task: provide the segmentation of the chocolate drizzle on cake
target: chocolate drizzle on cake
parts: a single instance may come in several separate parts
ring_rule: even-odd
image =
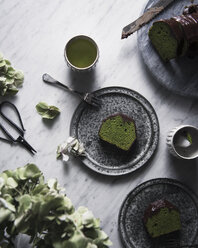
[[[166,200],[161,200],[163,199],[159,200],[158,200],[150,204],[146,210],[144,216],[143,220],[145,224],[148,220],[148,218],[152,217],[152,216],[157,214],[160,210],[161,208],[165,208],[166,207],[171,210],[172,209],[174,209],[178,211],[178,210],[173,204]]]
[[[189,14],[196,13],[198,12],[198,5],[193,5],[195,4],[189,6],[185,6],[183,13],[185,15]]]
[[[180,25],[177,20],[173,19],[175,18],[169,18],[171,19],[166,19],[162,21],[166,23],[167,23],[171,28],[178,42],[177,55],[177,56],[181,56],[183,51],[184,43],[184,38],[183,31],[180,26]]]

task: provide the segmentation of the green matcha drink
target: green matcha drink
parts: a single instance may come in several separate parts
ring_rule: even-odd
[[[77,36],[73,38],[67,43],[65,50],[65,56],[68,63],[72,68],[77,69],[84,70],[82,69],[87,69],[91,67],[97,62],[98,56],[98,49],[96,43],[90,38],[86,36]]]

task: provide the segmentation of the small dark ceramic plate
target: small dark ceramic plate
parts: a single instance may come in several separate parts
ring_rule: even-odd
[[[197,236],[198,232],[198,199],[196,195],[189,189],[184,185],[178,181],[171,179],[162,178],[158,179],[154,179],[146,182],[138,186],[128,194],[121,207],[119,215],[119,230],[121,237],[123,243],[125,248],[152,248],[154,243],[149,237],[146,231],[144,226],[143,221],[144,212],[150,203],[160,199],[165,199],[171,202],[178,208],[180,212],[182,228],[180,232],[180,241],[181,245],[189,244],[193,244]]]
[[[166,9],[138,31],[138,45],[144,62],[152,74],[157,80],[160,84],[173,92],[180,95],[198,98],[198,72],[197,67],[198,61],[198,57],[191,59],[186,56],[182,57],[183,58],[174,59],[166,63],[162,61],[152,45],[149,39],[148,34],[149,29],[154,21],[162,19],[166,19],[170,18],[174,16],[181,15],[184,7],[191,4],[190,0],[174,0],[172,4],[166,8]],[[149,0],[146,6],[144,11],[146,10],[159,0]],[[197,4],[196,0],[194,4]]]
[[[157,146],[159,137],[159,126],[156,114],[150,103],[142,96],[138,93],[129,89],[120,87],[108,87],[110,88],[105,88],[95,91],[95,95],[101,99],[102,103],[101,107],[97,109],[83,102],[79,105],[74,114],[71,122],[70,131],[70,135],[78,138],[79,141],[83,143],[86,151],[86,157],[81,158],[83,163],[90,168],[95,171],[102,174],[115,176],[129,173],[143,166],[147,162],[154,152]],[[122,152],[110,145],[104,144],[99,138],[98,134],[100,126],[103,120],[109,116],[117,113],[121,113],[130,117],[135,121],[137,132],[137,139],[129,152]]]

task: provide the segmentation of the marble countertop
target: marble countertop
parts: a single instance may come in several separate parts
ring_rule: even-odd
[[[19,146],[11,146],[6,143],[0,142],[0,170],[12,169],[30,163],[35,163],[43,172],[46,179],[53,177],[57,178],[61,185],[65,187],[67,194],[71,199],[75,207],[82,205],[86,206],[93,211],[94,215],[100,218],[103,229],[110,237],[114,244],[113,247],[122,247],[118,231],[118,215],[120,206],[126,195],[140,183],[153,178],[165,177],[178,179],[187,185],[198,194],[198,165],[197,160],[189,161],[179,160],[169,155],[166,145],[166,137],[169,130],[176,126],[183,124],[197,125],[198,107],[198,101],[178,96],[161,87],[147,70],[143,62],[137,46],[137,33],[124,40],[121,40],[121,31],[124,26],[138,17],[148,0],[137,1],[119,0],[98,1],[84,0],[42,0],[38,1],[28,0],[0,0],[0,20],[1,24],[0,35],[0,49],[6,58],[10,60],[15,68],[23,70],[25,77],[24,84],[15,98],[5,98],[15,103],[21,113],[26,130],[25,137],[37,151],[35,157]],[[74,88],[85,91],[91,91],[109,86],[121,86],[129,88],[138,92],[148,99],[155,109],[160,123],[160,138],[158,148],[154,156],[143,168],[125,176],[117,177],[103,176],[92,171],[85,166],[77,159],[72,159],[67,165],[62,162],[56,160],[56,146],[66,140],[69,134],[70,121],[75,110],[79,103],[79,99],[59,88],[49,86],[42,82],[42,74],[46,72]],[[90,36],[97,42],[100,52],[99,61],[94,71],[83,74],[75,73],[68,68],[63,57],[65,43],[72,37],[79,34],[84,34]],[[40,116],[36,113],[35,106],[39,101],[44,101],[61,109],[61,114],[57,119],[51,122],[42,120]],[[28,247],[25,243],[21,244],[17,247]],[[5,99],[1,96],[0,101]]]

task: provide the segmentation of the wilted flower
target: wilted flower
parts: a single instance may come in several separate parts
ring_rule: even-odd
[[[69,155],[78,156],[86,156],[84,147],[83,143],[80,143],[77,139],[73,137],[69,137],[66,142],[58,146],[57,151],[57,158],[62,158],[64,162],[69,160]]]

